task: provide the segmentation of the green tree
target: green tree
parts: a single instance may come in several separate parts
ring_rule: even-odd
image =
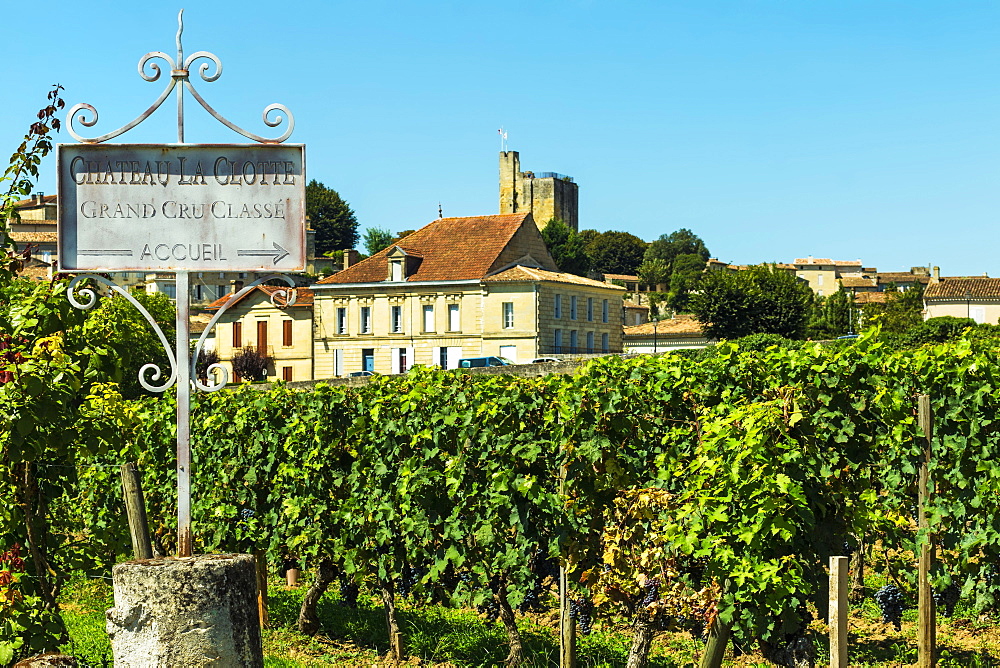
[[[373,255],[389,247],[396,238],[388,229],[374,227],[366,230],[363,236],[363,243],[368,254]]]
[[[614,231],[609,231],[598,234],[586,246],[586,251],[591,260],[591,269],[598,272],[605,273],[634,275],[643,261],[643,256],[646,250],[646,242],[636,236],[626,232]]]
[[[358,240],[358,222],[353,211],[336,191],[313,179],[306,185],[306,213],[315,232],[315,246],[317,255],[324,256],[334,251],[354,248]]]
[[[580,235],[559,219],[551,219],[540,232],[556,264],[562,272],[585,276],[591,267],[584,243]]]
[[[691,296],[690,307],[708,335],[721,339],[733,339],[757,333],[770,333],[793,339],[803,338],[813,297],[810,289],[793,274],[778,269],[773,265],[756,265],[744,271],[733,272],[723,271],[706,273],[702,278],[699,291]]]
[[[892,284],[886,291],[886,300],[884,304],[872,303],[868,304],[864,307],[863,314],[865,321],[869,323],[879,322],[884,332],[891,334],[900,334],[915,326],[920,325],[923,321],[923,295],[924,287],[921,283],[910,288],[899,291]]]
[[[656,240],[649,244],[644,256],[645,261],[657,258],[661,259],[673,269],[673,262],[679,255],[695,255],[701,258],[703,264],[710,258],[709,252],[703,240],[687,228],[682,228],[669,234],[662,235]]]
[[[667,301],[671,308],[685,312],[689,306],[690,293],[697,288],[705,269],[705,261],[700,255],[692,253],[684,253],[675,257],[671,267]]]
[[[667,283],[669,275],[669,268],[663,259],[655,258],[644,262],[636,269],[640,283],[652,289],[656,289],[658,285]]]
[[[816,297],[811,312],[808,328],[809,337],[815,339],[830,339],[845,335],[857,328],[857,313],[854,303],[854,296],[842,289],[826,297]]]

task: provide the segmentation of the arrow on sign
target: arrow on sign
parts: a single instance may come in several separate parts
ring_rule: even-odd
[[[124,249],[89,249],[85,250],[78,250],[77,255],[94,256],[129,256],[133,255],[132,250]]]
[[[275,242],[273,242],[274,250],[237,250],[237,256],[259,256],[268,257],[273,256],[273,264],[277,264],[282,259],[289,255],[289,252]]]

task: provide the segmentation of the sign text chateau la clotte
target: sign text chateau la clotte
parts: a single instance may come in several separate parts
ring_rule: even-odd
[[[246,145],[223,144],[167,145],[115,144],[100,145],[59,145],[59,267],[65,271],[276,271],[300,270],[305,267],[304,146],[264,144]]]

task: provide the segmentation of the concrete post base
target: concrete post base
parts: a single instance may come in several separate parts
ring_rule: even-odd
[[[263,659],[257,602],[255,561],[252,555],[222,554],[176,558],[172,557],[130,561],[116,565],[113,569],[115,607],[107,611],[107,631],[110,637],[116,668],[152,668],[203,667],[222,668],[263,667]]]

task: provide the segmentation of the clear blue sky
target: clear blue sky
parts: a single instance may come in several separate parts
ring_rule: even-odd
[[[1000,274],[997,244],[1000,195],[1000,2],[758,0],[754,1],[566,2],[250,2],[185,3],[185,53],[206,49],[221,57],[225,71],[216,83],[195,83],[207,100],[231,120],[263,135],[260,113],[268,103],[284,102],[296,116],[294,141],[307,144],[307,174],[338,190],[355,210],[362,227],[417,228],[436,217],[439,200],[446,216],[496,213],[498,128],[504,125],[525,169],[568,173],[580,184],[580,228],[627,230],[647,240],[686,226],[704,238],[713,255],[729,262],[787,261],[806,256],[859,259],[886,272],[932,262],[946,275]],[[12,152],[52,83],[64,84],[67,105],[89,101],[102,115],[93,133],[111,131],[135,117],[155,99],[164,83],[145,83],[135,71],[139,58],[149,50],[175,54],[177,4],[92,2],[3,3],[8,38],[0,41],[4,91],[0,96],[0,150]],[[242,139],[204,114],[188,96],[188,142],[238,142]],[[153,118],[117,141],[174,142],[175,107],[169,101]],[[40,190],[54,193],[54,158],[44,164]]]

